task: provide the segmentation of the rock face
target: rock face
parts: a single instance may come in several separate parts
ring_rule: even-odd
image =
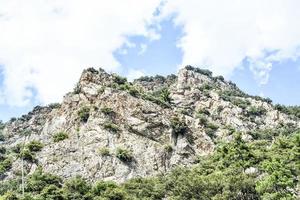
[[[240,91],[234,84],[227,82],[221,77],[212,77],[210,72],[187,66],[179,71],[177,76],[173,75],[166,77],[143,77],[131,83],[114,74],[109,74],[102,70],[88,69],[84,71],[74,91],[67,94],[61,104],[55,104],[44,107],[37,107],[30,113],[20,118],[7,122],[3,130],[4,140],[0,145],[12,151],[19,145],[27,144],[31,141],[40,141],[44,147],[39,151],[34,153],[34,161],[26,160],[25,165],[26,173],[32,173],[39,165],[46,171],[67,178],[79,175],[93,181],[101,179],[121,182],[134,177],[142,177],[163,174],[178,165],[188,166],[193,164],[199,155],[206,155],[213,152],[216,140],[230,140],[233,130],[242,132],[245,139],[252,140],[252,135],[248,133],[254,130],[273,128],[284,125],[300,127],[299,120],[277,111],[268,100],[247,95]],[[20,155],[15,154],[11,168],[0,179],[10,179],[17,175],[21,169]],[[68,136],[63,140],[57,141],[53,138],[59,133],[63,133]]]

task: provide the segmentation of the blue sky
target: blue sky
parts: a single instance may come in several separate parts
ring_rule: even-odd
[[[246,1],[242,4],[235,4],[230,1],[226,4],[219,1],[202,1],[192,0],[188,3],[182,0],[166,1],[157,0],[149,1],[135,1],[134,7],[128,9],[126,2],[122,3],[98,1],[90,0],[90,4],[83,4],[80,0],[71,5],[68,1],[51,2],[47,1],[43,4],[37,4],[36,1],[30,0],[25,4],[19,4],[18,10],[13,4],[14,0],[0,2],[0,29],[5,31],[0,31],[0,120],[6,121],[12,117],[17,117],[30,111],[35,105],[61,101],[64,94],[72,89],[79,78],[81,71],[87,67],[102,67],[110,72],[117,72],[132,79],[142,75],[161,75],[176,74],[180,67],[189,64],[210,69],[216,75],[221,75],[234,82],[243,90],[249,94],[270,97],[274,102],[289,105],[300,105],[299,85],[300,81],[300,24],[298,19],[300,15],[297,9],[299,2],[291,0],[283,2],[279,0],[271,1],[267,4],[263,4],[259,1]]]

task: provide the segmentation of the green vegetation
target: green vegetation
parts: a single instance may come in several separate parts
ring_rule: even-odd
[[[213,89],[213,86],[211,84],[205,83],[199,87],[197,88],[201,91],[209,90]]]
[[[130,95],[135,96],[133,97],[138,97],[139,93],[139,91],[134,87],[130,87],[128,91]]]
[[[118,132],[120,130],[118,126],[115,124],[111,122],[105,122],[103,125],[105,129],[106,129],[113,132]]]
[[[300,118],[300,106],[286,106],[278,104],[275,105],[275,109],[276,109],[281,112],[285,113],[289,115],[296,116],[294,117]]]
[[[85,106],[81,108],[80,109],[78,112],[78,116],[81,122],[87,122],[88,119],[90,115],[90,107]]]
[[[3,141],[5,141],[5,138],[2,132],[1,131],[0,129],[0,142]]]
[[[154,75],[156,76],[143,76],[135,80],[137,81],[152,82],[156,81],[161,82],[162,82],[162,83],[166,81],[166,78],[164,76],[158,75]],[[169,75],[168,78],[173,79],[177,77],[174,75]]]
[[[58,142],[64,140],[68,138],[68,134],[65,132],[59,132],[54,135],[53,136],[53,140],[54,142]]]
[[[231,101],[233,104],[243,109],[245,109],[251,105],[250,101],[246,99],[236,98],[232,98]]]
[[[30,142],[24,147],[26,148],[30,151],[33,152],[37,152],[41,150],[44,146],[41,142],[34,140]]]
[[[231,102],[236,105],[242,105],[241,109],[242,108],[246,105],[246,107],[249,103],[247,101],[249,100],[243,100],[246,101],[246,102],[241,104],[238,99],[237,97],[248,98],[252,98],[258,101],[262,101],[271,104],[272,102],[273,101],[269,98],[264,98],[259,96],[255,96],[249,95],[240,90],[234,83],[230,82],[229,83],[232,87],[232,89],[224,90],[220,90],[219,92],[220,98],[224,100],[224,101],[228,101]]]
[[[98,96],[100,94],[101,94],[105,91],[105,87],[103,86],[97,89]]]
[[[201,114],[197,113],[196,117],[199,119],[199,123],[204,126],[206,126],[206,125],[208,122],[207,116],[204,116],[206,115],[199,113]]]
[[[106,107],[102,107],[100,110],[103,114],[108,115],[114,114],[114,112],[112,108]]]
[[[196,117],[199,119],[199,124],[201,124],[204,128],[205,133],[212,139],[214,139],[216,138],[215,133],[219,127],[215,124],[211,122],[210,123],[207,117],[209,115],[210,115],[209,111],[206,110],[206,109],[202,109],[200,110],[196,113]]]
[[[0,142],[5,140],[5,138],[3,134],[3,130],[5,126],[3,122],[0,120]]]
[[[260,116],[266,114],[266,109],[265,109],[262,107],[256,107],[252,106],[248,109],[250,110],[247,110],[247,114],[250,116]]]
[[[47,106],[50,107],[52,109],[57,109],[61,107],[61,104],[57,103],[52,103]]]
[[[74,86],[73,94],[79,94],[81,92],[81,88],[79,84],[76,84],[75,88]]]
[[[12,159],[11,157],[1,156],[0,165],[0,176],[4,175],[4,173],[10,169],[12,164]]]
[[[120,85],[125,84],[127,81],[128,80],[124,77],[122,77],[116,74],[113,74],[114,82]]]
[[[176,117],[171,118],[170,122],[171,126],[171,127],[173,130],[173,131],[176,135],[183,134],[187,131],[187,126],[184,121],[175,116]]]
[[[135,97],[139,97],[140,93],[140,91],[133,85],[131,84],[133,83],[127,83],[127,82],[121,85],[119,85],[115,88],[126,91],[131,95]]]
[[[225,78],[222,76],[218,76],[214,77],[215,80],[219,80],[223,82],[225,82]]]
[[[199,87],[198,88],[206,97],[210,97],[210,91],[218,87],[216,85],[212,83],[212,84],[205,83],[203,84]]]
[[[110,152],[108,148],[106,147],[101,147],[103,148],[99,148],[98,151],[99,152],[101,156],[109,156],[110,154]]]
[[[159,99],[163,102],[167,103],[167,104],[171,103],[172,99],[170,97],[170,92],[168,88],[167,87],[163,87],[165,88],[162,88],[156,91],[151,94],[152,96]]]
[[[133,160],[133,156],[131,151],[127,149],[123,148],[117,148],[116,151],[116,157],[122,161],[125,162],[129,162]]]
[[[35,156],[36,152],[41,151],[41,150],[44,146],[41,142],[33,140],[34,141],[29,142],[28,144],[24,145],[24,149],[23,146],[20,144],[19,144],[14,148],[13,149],[14,152],[18,153],[18,157],[21,158],[23,158],[25,160],[33,163],[37,161],[36,160]]]
[[[216,131],[219,127],[216,125],[210,122],[206,124],[205,127],[205,132],[211,139],[215,139],[216,138],[215,133]]]
[[[20,155],[19,153],[19,158],[23,158],[25,160],[33,163],[37,161],[36,160],[34,152],[30,151],[31,150],[24,148],[26,149],[21,150]]]
[[[207,76],[212,77],[212,72],[209,70],[197,68],[193,67],[189,65],[185,67],[187,70],[191,70],[196,72],[199,73],[200,73]]]
[[[223,99],[225,101],[229,101],[231,102],[234,97],[247,97],[246,94],[245,94],[239,90],[223,90],[219,92],[219,94],[222,100]]]
[[[170,153],[173,151],[173,148],[171,144],[166,144],[164,147],[165,152]]]
[[[5,125],[2,121],[1,119],[0,122],[0,130],[3,130],[5,126]]]
[[[296,187],[299,183],[300,165],[299,161],[300,143],[300,131],[296,130],[286,135],[280,135],[276,136],[271,140],[260,139],[249,142],[244,142],[240,133],[233,133],[233,140],[229,142],[221,142],[218,144],[214,154],[208,157],[200,157],[197,164],[193,167],[188,168],[180,167],[175,169],[170,173],[163,176],[148,178],[135,178],[121,184],[117,184],[110,181],[102,181],[92,184],[80,177],[75,177],[68,180],[63,183],[59,177],[43,172],[40,168],[34,173],[28,176],[25,189],[25,193],[26,199],[55,199],[59,200],[88,199],[120,200],[139,199],[151,200],[174,199],[181,199],[185,200],[194,199],[205,200],[209,199],[220,200],[225,200],[229,199],[238,200],[244,199],[245,200],[297,200],[297,195]],[[20,180],[12,180],[12,181],[0,183],[0,195],[2,195],[2,199],[21,199],[21,192],[18,186]],[[126,149],[119,149],[116,153],[117,157],[123,161],[127,162],[132,159],[132,155]]]
[[[142,98],[145,100],[147,100],[159,105],[165,108],[170,108],[170,105],[166,102],[159,98],[155,97],[150,94],[142,94]]]
[[[209,116],[210,114],[209,110],[205,108],[200,109],[198,110],[196,115],[199,116],[204,115]]]

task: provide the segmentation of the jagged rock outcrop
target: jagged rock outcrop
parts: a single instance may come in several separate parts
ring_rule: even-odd
[[[242,132],[244,138],[248,140],[252,139],[250,132],[254,130],[273,128],[286,125],[300,127],[299,119],[287,115],[276,110],[268,100],[247,95],[240,91],[234,84],[227,82],[221,77],[212,77],[210,72],[187,66],[179,71],[178,76],[172,75],[165,78],[160,76],[152,77],[143,77],[131,83],[114,74],[109,74],[102,70],[88,69],[84,71],[74,91],[67,94],[60,105],[56,104],[45,107],[37,107],[29,114],[17,119],[7,122],[3,130],[4,140],[0,145],[11,151],[19,145],[26,144],[32,141],[40,141],[44,147],[39,151],[34,153],[34,161],[26,160],[26,173],[32,173],[39,165],[46,171],[67,178],[78,175],[94,181],[101,179],[121,182],[133,177],[163,174],[178,165],[190,166],[194,163],[198,155],[205,155],[213,152],[216,140],[230,140],[233,130]],[[21,161],[17,151],[13,157],[12,168],[3,174],[2,179],[10,179],[17,175],[21,168]],[[54,137],[59,133],[63,133],[67,136],[63,140],[55,141]],[[128,155],[121,157],[122,150]]]

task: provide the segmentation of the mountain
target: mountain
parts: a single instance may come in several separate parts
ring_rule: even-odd
[[[163,177],[174,173],[178,167],[184,170],[193,168],[208,158],[215,158],[223,144],[241,145],[256,144],[263,141],[259,146],[265,151],[273,145],[279,137],[299,138],[300,116],[299,107],[287,107],[279,105],[273,105],[271,100],[245,94],[234,83],[225,81],[222,76],[214,77],[210,71],[187,66],[178,71],[178,75],[143,77],[130,82],[116,74],[110,74],[101,69],[97,70],[92,68],[84,70],[74,90],[64,96],[63,102],[53,104],[43,107],[37,106],[29,113],[19,118],[14,118],[0,126],[1,152],[0,178],[4,188],[13,181],[18,185],[22,168],[29,186],[32,178],[37,172],[42,173],[53,174],[61,178],[62,182],[79,176],[91,183],[95,183],[100,180],[107,181],[113,181],[121,185],[140,178],[147,180],[147,177]],[[243,174],[257,174],[257,180],[267,173],[260,169],[259,161],[243,166]],[[289,191],[290,199],[299,197],[299,176],[293,174],[292,179],[295,183],[284,188]],[[296,156],[294,173],[299,172],[299,163]],[[225,150],[224,159],[233,152]],[[192,199],[193,197],[178,196],[178,199]],[[291,148],[296,148],[298,143],[292,143]],[[147,199],[163,199],[153,196]],[[237,157],[233,156],[228,161],[233,161]],[[164,193],[163,198],[168,199],[168,195]],[[10,190],[3,189],[2,194]],[[253,199],[261,199],[257,195]],[[231,164],[222,169],[228,169]],[[251,199],[242,197],[236,199]],[[47,199],[61,199],[55,197]],[[238,163],[243,157],[237,159]],[[186,172],[187,176],[192,172]]]

